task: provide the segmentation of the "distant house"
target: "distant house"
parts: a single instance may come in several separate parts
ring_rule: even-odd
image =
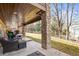
[[[79,40],[79,25],[72,25],[70,28],[70,33],[71,39],[74,38],[72,39]]]

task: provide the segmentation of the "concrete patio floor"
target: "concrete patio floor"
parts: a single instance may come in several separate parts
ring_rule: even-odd
[[[0,56],[26,56],[34,52],[38,51],[47,56],[70,56],[68,54],[61,52],[53,48],[52,48],[45,50],[41,48],[41,44],[34,41],[28,41],[32,39],[26,38],[23,39],[27,41],[27,47],[23,49],[20,49],[20,50],[7,53],[3,54],[2,52],[3,50],[4,49],[0,48]]]

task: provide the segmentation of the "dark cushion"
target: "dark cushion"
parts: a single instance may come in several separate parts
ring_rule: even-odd
[[[8,31],[10,32],[7,33],[8,39],[9,40],[13,40],[14,36],[13,32]]]

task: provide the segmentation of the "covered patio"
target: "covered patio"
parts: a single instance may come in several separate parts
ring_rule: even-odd
[[[41,25],[42,29],[41,28],[42,39],[41,44],[37,43],[33,41],[31,41],[27,42],[27,47],[18,51],[16,51],[4,54],[4,55],[23,55],[27,55],[33,52],[38,51],[42,52],[44,55],[68,55],[66,54],[65,54],[57,50],[51,48],[50,41],[51,37],[50,32],[51,31],[50,28],[50,21],[51,17],[50,12],[50,4],[44,3],[33,3],[35,4],[31,3],[27,3],[21,4],[23,3],[19,4],[21,3],[10,3],[12,4],[7,3],[5,4],[1,3],[0,6],[0,12],[1,26],[3,35],[2,33],[3,38],[4,37],[7,37],[6,32],[7,28],[9,31],[11,28],[12,31],[17,30],[21,31],[19,32],[23,34],[23,37],[25,37],[25,30],[28,30],[24,28],[27,26],[27,25],[40,20],[42,21],[42,25],[41,23],[42,27]],[[23,39],[27,41],[27,39],[30,39],[28,38]],[[2,53],[2,50],[0,50],[1,53]],[[3,55],[3,54],[0,54],[1,55]]]
[[[46,50],[42,48],[41,49],[41,44],[38,43],[34,41],[29,41],[28,40],[32,40],[28,38],[26,38],[26,42],[27,40],[28,42],[27,43],[27,48],[21,49],[20,50],[7,53],[3,54],[2,52],[2,48],[0,48],[0,56],[27,56],[33,53],[38,51],[44,55],[47,56],[70,56],[68,54],[61,52],[53,48],[48,49]],[[33,54],[32,56],[34,56]],[[37,54],[36,56],[38,56]],[[41,54],[41,56],[42,56],[42,55]]]

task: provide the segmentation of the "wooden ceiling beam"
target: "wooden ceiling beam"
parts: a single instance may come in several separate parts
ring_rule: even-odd
[[[46,8],[38,3],[29,3],[32,5],[44,11],[46,11]]]
[[[42,19],[40,18],[42,17],[38,16],[34,18],[29,21],[28,21],[24,23],[20,26],[18,27],[26,26],[27,25],[38,21]]]

